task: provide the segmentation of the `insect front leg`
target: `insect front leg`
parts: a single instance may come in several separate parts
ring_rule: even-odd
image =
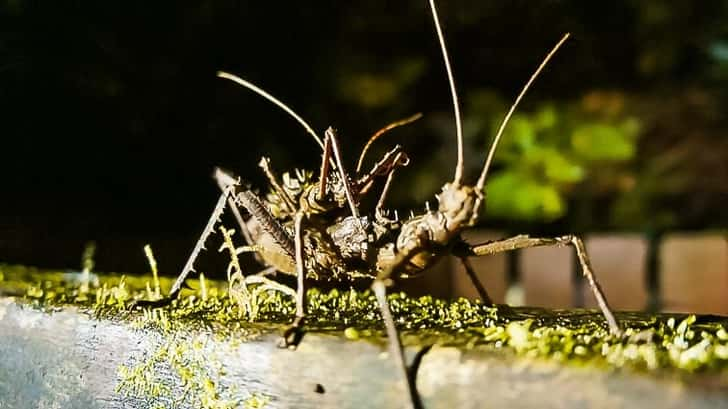
[[[610,333],[618,336],[623,333],[607,301],[592,269],[583,241],[578,237],[574,235],[567,235],[554,238],[533,238],[526,235],[518,235],[513,237],[477,245],[468,246],[466,254],[458,254],[459,257],[476,256],[481,256],[520,249],[544,246],[556,246],[571,245],[575,248],[582,270],[583,275],[585,276],[598,305],[608,324]]]
[[[209,219],[180,274],[174,283],[168,296],[159,300],[149,301],[151,300],[140,300],[134,303],[135,306],[144,306],[159,307],[167,305],[178,296],[190,272],[194,272],[194,264],[200,252],[205,249],[204,245],[209,235],[213,233],[215,224],[218,222],[224,210],[227,199],[230,197],[235,187],[235,184],[230,184],[223,190]]]
[[[416,389],[415,371],[409,372],[405,359],[403,347],[387,299],[387,280],[375,279],[371,286],[372,290],[376,296],[380,309],[389,341],[390,354],[395,360],[395,364],[398,368],[402,377],[405,381],[405,385],[410,396],[410,408],[421,408],[420,399]]]
[[[247,246],[253,246],[254,244],[250,231],[237,206],[234,198],[231,194],[227,200],[228,205],[240,229],[240,232]],[[219,188],[223,191],[229,186],[239,184],[238,180],[231,175],[221,169],[216,167],[213,176],[216,181]],[[263,261],[257,252],[254,252],[254,257],[257,262],[262,263]]]
[[[380,309],[389,341],[390,353],[395,360],[395,364],[398,368],[407,390],[410,397],[410,407],[418,409],[422,407],[421,401],[416,386],[416,371],[409,371],[406,362],[403,348],[387,298],[387,287],[392,284],[392,277],[419,252],[425,247],[426,238],[419,234],[417,238],[408,242],[408,246],[400,250],[389,264],[380,271],[377,277],[372,283],[371,287],[377,299]]]

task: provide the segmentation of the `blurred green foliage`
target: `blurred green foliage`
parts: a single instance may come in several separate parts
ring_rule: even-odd
[[[516,113],[505,131],[494,160],[497,169],[490,175],[486,185],[486,199],[488,215],[492,217],[529,221],[552,221],[564,216],[568,209],[568,200],[577,188],[587,183],[590,176],[606,168],[617,169],[624,166],[635,157],[641,127],[639,120],[621,113],[623,102],[618,94],[594,93],[577,102],[567,103],[545,103],[532,113]],[[480,129],[492,128],[486,135],[495,135],[502,114],[476,116],[482,120],[470,124]],[[471,111],[488,111],[490,107],[501,105],[486,94],[476,98],[471,105]]]

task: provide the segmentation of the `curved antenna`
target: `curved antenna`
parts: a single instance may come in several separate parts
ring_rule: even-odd
[[[320,137],[313,131],[312,127],[290,108],[279,100],[260,88],[249,82],[235,75],[222,71],[218,71],[217,74],[218,77],[230,80],[249,89],[254,92],[265,98],[279,107],[291,116],[304,127],[305,130],[314,138],[321,148],[323,148],[323,143]]]
[[[409,117],[393,122],[382,128],[372,135],[363,148],[357,163],[356,170],[356,174],[360,173],[364,158],[371,145],[382,135],[387,132],[393,129],[413,122],[423,117],[423,113],[417,113]]]
[[[429,2],[443,58],[449,82],[453,103],[456,126],[458,154],[458,158],[453,183],[456,186],[461,184],[464,165],[463,152],[463,141],[461,117],[456,89],[451,67],[447,51],[443,34],[441,29],[437,12],[434,0],[430,0]]]
[[[476,185],[476,190],[480,191],[484,188],[485,179],[493,158],[495,151],[506,126],[519,103],[536,78],[552,57],[566,40],[570,37],[570,33],[566,33],[561,39],[546,56],[527,82],[524,86],[505,116],[499,128],[491,146],[490,150],[479,178]]]

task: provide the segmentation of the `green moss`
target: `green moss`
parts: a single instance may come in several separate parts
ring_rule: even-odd
[[[623,338],[610,335],[601,315],[593,310],[558,311],[534,308],[487,307],[478,302],[462,299],[447,301],[426,297],[415,298],[396,293],[389,297],[390,305],[406,345],[436,344],[511,354],[529,358],[553,360],[571,364],[589,364],[608,368],[623,367],[639,370],[664,371],[687,375],[698,372],[717,372],[728,375],[728,321],[721,317],[692,315],[620,313],[618,317],[625,331]],[[274,290],[259,290],[254,301],[254,321],[227,294],[227,283],[207,281],[205,299],[195,290],[184,290],[180,297],[165,308],[136,310],[129,307],[131,300],[154,297],[149,288],[149,277],[100,276],[96,284],[83,293],[76,277],[67,273],[45,272],[19,267],[0,266],[1,290],[22,290],[28,303],[40,308],[55,308],[67,305],[77,306],[101,318],[127,320],[137,328],[157,331],[164,336],[158,352],[139,358],[139,364],[119,371],[121,385],[130,392],[158,396],[168,392],[154,375],[155,365],[169,365],[188,392],[184,399],[204,407],[222,407],[231,402],[220,391],[212,352],[201,353],[206,338],[194,338],[200,334],[226,341],[231,346],[270,331],[280,331],[296,311],[291,297]],[[307,331],[333,333],[352,340],[365,340],[382,344],[386,342],[376,299],[371,293],[351,290],[323,292],[313,289],[308,292],[309,312]],[[159,278],[162,289],[165,293],[171,284],[169,279]],[[250,406],[265,401],[251,396]],[[192,287],[199,288],[195,280],[189,280]]]

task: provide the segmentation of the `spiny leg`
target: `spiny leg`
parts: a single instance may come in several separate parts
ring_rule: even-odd
[[[359,177],[360,172],[358,170],[356,174],[358,178],[356,184],[359,190],[359,195],[366,193],[372,186],[376,176],[387,175],[391,173],[394,167],[403,166],[407,166],[409,163],[409,158],[402,150],[401,145],[396,145],[394,148],[387,152],[385,154],[372,168],[369,172],[364,175]]]
[[[256,220],[264,231],[269,234],[284,251],[291,257],[295,257],[294,242],[289,234],[273,216],[266,207],[254,193],[249,190],[243,190],[236,195],[235,200],[236,204],[243,206]]]
[[[226,201],[236,186],[232,184],[227,186],[221,194],[211,215],[202,233],[194,247],[182,271],[174,283],[168,296],[162,299],[154,301],[144,300],[137,301],[134,305],[143,306],[149,306],[156,307],[168,305],[171,301],[177,297],[186,279],[190,272],[194,271],[194,263],[199,254],[204,248],[204,244],[209,235],[213,233],[215,224],[219,221],[221,215],[224,210]]]
[[[395,169],[394,167],[388,175],[381,193],[375,208],[375,215],[380,217],[384,204],[385,200],[393,179]]]
[[[233,197],[229,196],[227,202],[240,228],[241,233],[247,245],[253,245],[254,243],[249,230],[241,214],[240,213]],[[214,177],[221,191],[225,190],[228,185],[239,184],[238,180],[221,169],[216,167],[213,177]],[[256,255],[256,259],[259,261],[263,261]]]
[[[614,335],[621,335],[622,331],[612,311],[609,306],[601,288],[596,278],[592,268],[584,245],[581,239],[574,235],[567,235],[554,238],[532,238],[526,235],[519,235],[509,238],[495,241],[479,245],[470,246],[468,250],[469,254],[478,256],[487,255],[513,250],[543,246],[557,246],[570,245],[574,246],[582,268],[582,272],[586,279],[601,311],[605,318],[608,324],[610,332]]]
[[[292,324],[284,333],[281,341],[279,345],[281,347],[295,349],[300,342],[303,336],[302,326],[304,324],[306,313],[305,267],[303,257],[303,239],[302,222],[304,215],[300,210],[295,217],[295,222],[294,226],[295,232],[294,240],[295,244],[295,256],[297,277],[296,302],[296,315]]]

